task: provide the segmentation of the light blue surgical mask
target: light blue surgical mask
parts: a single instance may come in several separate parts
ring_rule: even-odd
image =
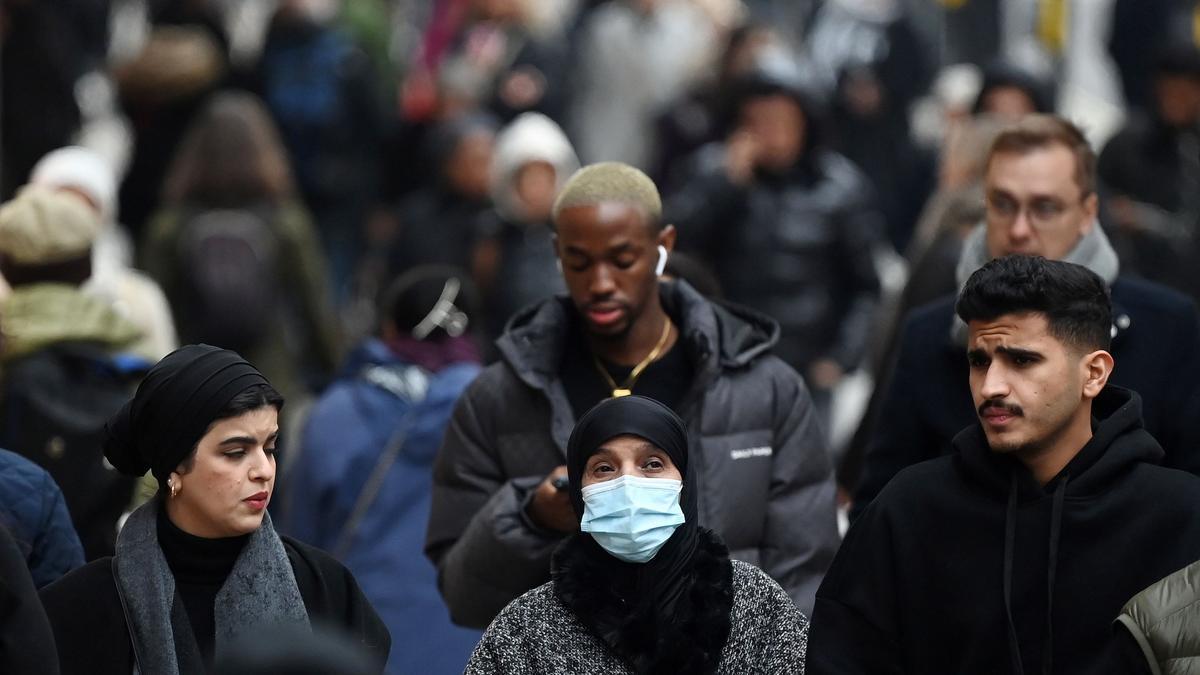
[[[583,487],[581,493],[585,507],[580,526],[582,531],[589,532],[598,544],[616,558],[630,563],[644,563],[652,559],[685,519],[680,506],[681,481],[662,478],[648,478],[626,475],[615,479]]]

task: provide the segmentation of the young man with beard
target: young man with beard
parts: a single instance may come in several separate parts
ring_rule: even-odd
[[[964,348],[977,422],[954,437],[955,453],[900,471],[852,527],[817,595],[806,667],[810,675],[828,673],[1099,673],[1112,639],[1111,624],[1125,602],[1147,586],[1200,557],[1200,477],[1158,466],[1164,451],[1142,425],[1139,395],[1107,383],[1115,365],[1110,352],[1111,303],[1103,280],[1082,266],[1036,257],[1010,256],[989,262],[969,278],[955,307],[968,329]]]
[[[661,201],[653,182],[638,170],[620,163],[604,163],[582,168],[565,186],[554,207],[555,246],[569,293],[517,313],[497,343],[502,360],[484,371],[460,399],[435,463],[432,508],[425,551],[438,567],[440,588],[456,623],[484,627],[509,601],[550,579],[550,553],[577,524],[565,487],[565,444],[576,419],[601,400],[633,393],[658,399],[680,414],[699,453],[698,471],[700,524],[719,533],[735,558],[757,564],[780,583],[804,612],[811,611],[813,595],[837,545],[832,470],[809,394],[800,376],[770,353],[780,333],[775,322],[750,310],[708,301],[684,282],[660,283],[659,279],[676,238],[675,228],[661,222]]]

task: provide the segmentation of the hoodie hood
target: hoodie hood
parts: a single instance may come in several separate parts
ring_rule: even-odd
[[[515,197],[513,183],[519,170],[531,162],[545,162],[554,167],[556,180],[556,194],[579,167],[579,160],[565,133],[553,120],[539,113],[531,112],[519,116],[498,134],[491,169],[492,195],[496,208],[504,218],[511,220],[522,220],[519,206]]]
[[[753,310],[732,304],[710,301],[682,280],[660,283],[660,292],[664,308],[680,328],[685,346],[701,374],[744,367],[768,352],[779,340],[781,329],[774,320]],[[504,333],[496,343],[501,356],[525,383],[536,388],[545,388],[558,377],[568,321],[575,320],[576,312],[568,296],[558,296],[520,311],[510,320]]]
[[[65,284],[44,283],[17,287],[3,303],[0,314],[3,318],[4,347],[0,360],[8,361],[22,357],[53,344],[64,342],[86,342],[100,345],[113,351],[130,349],[141,336],[141,330],[122,317],[104,300],[84,293],[77,287]]]
[[[1156,440],[1143,428],[1141,398],[1136,392],[1109,384],[1093,402],[1093,436],[1063,470],[1059,476],[1070,476],[1066,491],[1068,497],[1087,497],[1101,493],[1133,465],[1139,462],[1160,463],[1165,453]],[[986,490],[1001,499],[1010,491],[1013,473],[1017,473],[1020,496],[1031,498],[1044,494],[1027,470],[1013,457],[991,451],[981,426],[977,423],[955,436],[953,442],[963,471]]]

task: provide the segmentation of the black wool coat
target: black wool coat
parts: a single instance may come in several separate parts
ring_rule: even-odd
[[[41,590],[41,598],[52,627],[59,654],[62,675],[110,673],[124,675],[133,672],[134,652],[113,570],[111,556],[93,561]],[[311,623],[331,626],[347,633],[371,653],[381,669],[387,658],[391,642],[390,634],[348,570],[326,553],[286,536],[281,537]]]

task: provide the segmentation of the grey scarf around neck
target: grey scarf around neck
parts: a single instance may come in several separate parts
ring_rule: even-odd
[[[1119,258],[1098,221],[1094,222],[1088,234],[1083,236],[1062,260],[1066,262],[1082,265],[1098,275],[1109,287],[1116,280],[1119,272]],[[970,276],[991,259],[986,242],[986,224],[980,223],[972,232],[965,241],[956,269],[956,280],[960,291]],[[957,343],[966,343],[966,327],[956,314],[951,327],[951,337]]]
[[[134,672],[170,675],[203,671],[202,659],[167,562],[157,540],[157,519],[158,500],[151,500],[132,513],[118,536],[113,564],[118,593],[125,611],[136,659]],[[271,626],[309,626],[307,613],[286,550],[273,528],[269,515],[265,514],[261,525],[250,537],[215,599],[215,658],[219,659],[236,637]]]

